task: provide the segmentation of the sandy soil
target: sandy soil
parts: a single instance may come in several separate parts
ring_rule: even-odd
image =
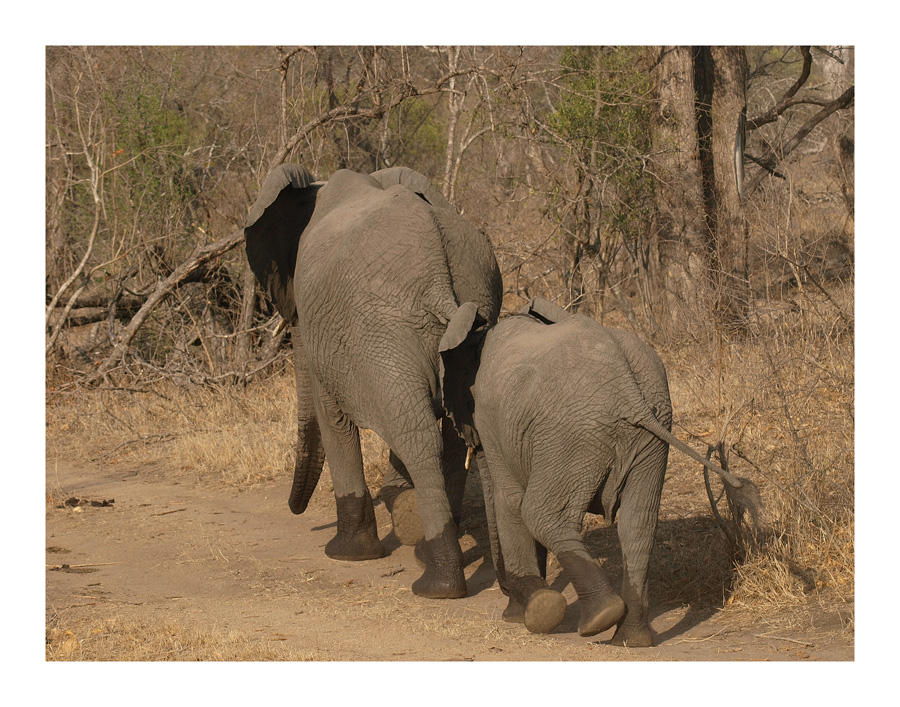
[[[722,607],[722,601],[664,604],[651,592],[652,627],[658,645],[644,650],[610,646],[611,631],[589,639],[577,635],[577,597],[556,563],[549,567],[553,587],[562,590],[570,605],[565,621],[550,635],[532,635],[521,625],[505,623],[500,617],[506,603],[485,554],[486,534],[470,487],[466,503],[475,505],[461,531],[469,597],[450,601],[425,600],[413,595],[409,587],[421,572],[411,549],[395,540],[386,508],[377,500],[376,512],[389,554],[381,560],[358,563],[332,561],[324,555],[324,545],[333,535],[334,507],[325,475],[306,514],[293,517],[287,506],[287,481],[259,484],[244,492],[158,471],[109,466],[93,468],[49,460],[47,466],[46,557],[46,619],[48,634],[83,629],[111,616],[149,628],[175,625],[200,629],[215,627],[259,645],[261,656],[274,645],[313,660],[392,661],[849,661],[855,659],[848,607],[810,609],[799,619],[784,616],[770,622],[748,621],[745,613]],[[674,542],[670,533],[653,563],[667,562],[665,545]],[[677,501],[678,488],[668,485],[663,503]],[[47,658],[66,658],[57,641]],[[600,528],[596,545],[602,546],[608,535]]]

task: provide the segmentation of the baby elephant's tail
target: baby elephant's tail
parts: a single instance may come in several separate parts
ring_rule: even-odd
[[[679,439],[655,419],[651,414],[645,418],[640,420],[637,424],[671,445],[692,457],[710,470],[718,474],[733,488],[742,488],[743,482],[701,455]]]

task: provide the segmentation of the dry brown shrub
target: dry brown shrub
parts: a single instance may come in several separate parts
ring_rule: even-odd
[[[830,283],[825,292],[816,288],[794,289],[781,300],[766,300],[764,311],[754,310],[750,331],[742,337],[715,339],[662,352],[667,361],[676,421],[675,430],[682,438],[712,445],[724,439],[729,452],[732,473],[751,479],[762,490],[765,529],[760,546],[734,548],[741,560],[735,565],[728,603],[760,609],[806,602],[826,592],[841,601],[852,601],[854,576],[854,353],[852,284]]]

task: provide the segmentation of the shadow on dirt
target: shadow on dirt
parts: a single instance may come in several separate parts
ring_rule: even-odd
[[[729,559],[729,545],[713,519],[701,516],[659,521],[653,555],[651,559],[649,596],[651,619],[677,607],[689,607],[678,623],[656,636],[655,643],[660,643],[678,636],[707,620],[721,609],[733,578],[733,569]],[[623,570],[617,530],[614,525],[590,530],[584,537],[589,550],[609,572],[614,586],[621,586]],[[473,526],[464,529],[476,539],[476,545],[464,554],[466,566],[484,556],[484,561],[469,582],[470,595],[491,587],[495,580],[486,530],[473,521]],[[570,605],[564,620],[553,633],[577,633],[578,615],[578,601]],[[564,571],[551,580],[553,590],[563,591],[570,583]]]

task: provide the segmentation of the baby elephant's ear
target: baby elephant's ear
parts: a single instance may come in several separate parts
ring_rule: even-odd
[[[474,448],[481,445],[473,423],[474,401],[471,390],[474,383],[478,368],[481,340],[487,323],[478,315],[476,305],[471,302],[466,302],[458,308],[451,318],[439,347],[440,359],[439,372],[443,406],[445,411],[468,446]]]
[[[519,314],[529,315],[538,320],[546,324],[551,324],[559,322],[573,315],[572,313],[550,301],[540,297],[535,297],[524,307],[519,312]]]

